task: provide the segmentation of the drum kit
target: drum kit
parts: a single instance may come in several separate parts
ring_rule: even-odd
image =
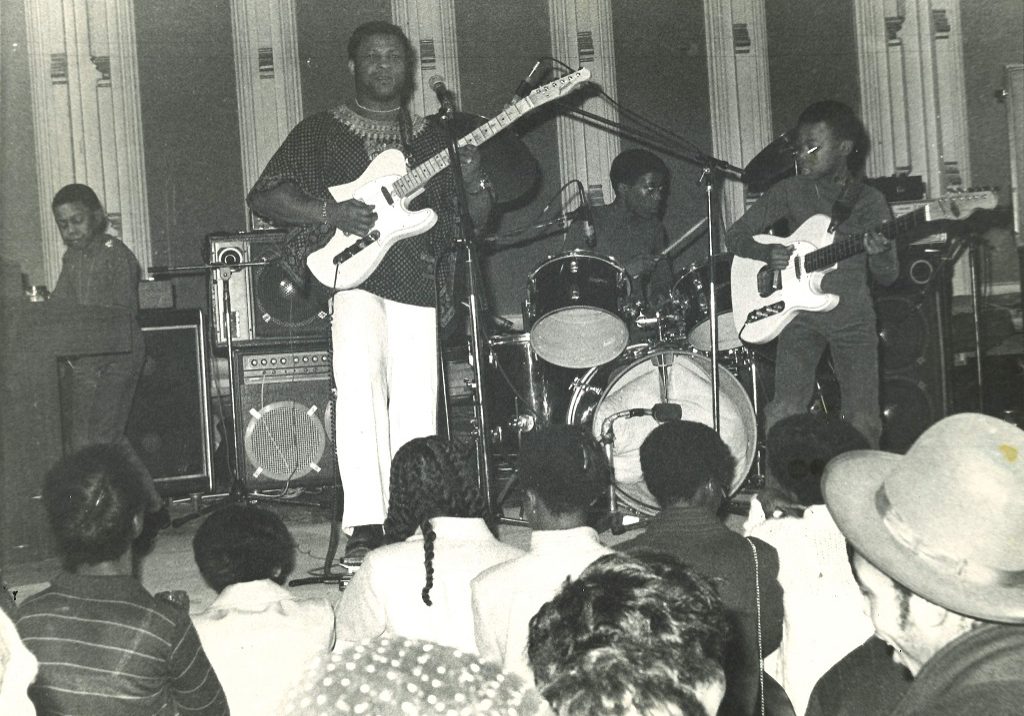
[[[471,305],[471,363],[476,354],[477,436],[483,485],[490,494],[490,459],[512,473],[523,433],[557,423],[586,427],[603,446],[613,470],[608,509],[614,520],[621,505],[638,520],[660,509],[642,481],[638,447],[659,422],[679,418],[701,422],[716,429],[737,460],[728,496],[732,497],[753,476],[761,475],[759,356],[741,342],[733,322],[729,278],[733,255],[716,253],[717,239],[708,228],[708,258],[688,266],[676,277],[668,298],[658,307],[646,304],[634,279],[614,257],[579,249],[546,257],[529,272],[523,304],[523,332],[487,333]],[[786,135],[769,144],[743,171],[743,183],[768,185],[792,170],[792,155]],[[702,155],[702,183],[708,194],[708,219],[714,214],[713,186],[723,171],[738,174],[738,168]],[[533,165],[504,183],[522,186],[538,169]],[[529,152],[503,152],[490,167],[514,163],[509,157],[529,156]],[[497,499],[498,512],[515,482],[513,477]]]
[[[587,427],[608,452],[614,480],[614,500],[638,515],[653,515],[659,508],[641,480],[639,445],[666,415],[713,425],[708,260],[687,266],[675,281],[668,299],[654,311],[638,297],[634,281],[616,259],[579,249],[545,258],[528,275],[524,305],[524,332],[489,336],[489,371],[500,390],[495,400],[490,439],[494,453],[515,457],[522,433],[556,423]],[[757,456],[758,426],[752,391],[753,363],[733,327],[728,278],[732,255],[718,254],[716,261],[719,354],[726,369],[719,372],[719,433],[737,460],[729,492],[734,495],[746,481]]]

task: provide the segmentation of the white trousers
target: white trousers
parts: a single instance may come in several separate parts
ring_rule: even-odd
[[[437,346],[435,309],[394,302],[359,289],[337,292],[333,299],[332,329],[333,371],[337,392],[335,443],[344,495],[343,529],[348,530],[357,525],[383,523],[387,511],[391,459],[395,452],[410,439],[436,434],[437,425]]]

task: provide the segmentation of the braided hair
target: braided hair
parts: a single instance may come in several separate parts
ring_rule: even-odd
[[[415,439],[402,446],[394,456],[391,467],[389,508],[384,524],[386,539],[389,543],[404,541],[418,529],[422,531],[424,542],[425,585],[422,591],[422,598],[425,604],[432,605],[429,594],[433,584],[433,563],[436,534],[430,520],[435,517],[484,518],[493,534],[496,527],[476,483],[476,477],[467,458],[471,447],[434,436]]]

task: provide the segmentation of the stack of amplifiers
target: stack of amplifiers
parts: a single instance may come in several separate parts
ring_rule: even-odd
[[[950,260],[950,247],[945,234],[936,234],[909,244],[899,244],[900,276],[888,287],[875,286],[873,291],[879,334],[880,395],[883,424],[881,448],[903,454],[919,435],[936,421],[946,416],[950,407],[950,374],[951,362],[950,325],[953,264]],[[894,213],[903,213],[897,206]]]
[[[230,325],[234,381],[235,411],[233,429],[237,474],[248,487],[259,490],[333,483],[337,474],[333,445],[331,371],[329,350],[330,324],[328,297],[311,277],[306,283],[295,280],[283,267],[279,258],[287,233],[278,229],[246,232],[208,234],[210,263],[240,267],[229,274],[226,284],[219,273],[211,274],[210,294],[215,346],[222,348],[227,345],[227,329]]]
[[[231,339],[234,345],[280,344],[298,340],[329,340],[330,322],[326,296],[311,278],[304,284],[293,279],[277,259],[285,238],[285,232],[277,230],[230,233],[223,232],[207,235],[210,263],[240,266],[229,275],[225,302],[224,284],[217,272],[211,272],[210,293],[215,345],[226,346],[225,307],[230,306]],[[261,265],[244,266],[255,262]]]
[[[333,409],[330,355],[326,348],[301,350],[260,348],[242,348],[235,352],[236,405],[235,426],[237,464],[240,476],[248,486],[258,489],[321,485],[332,483],[337,473],[333,442]]]

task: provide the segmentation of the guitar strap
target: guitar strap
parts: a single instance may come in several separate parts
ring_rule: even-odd
[[[863,186],[862,182],[851,177],[846,183],[842,191],[835,201],[831,211],[831,221],[827,231],[830,233],[834,233],[838,226],[845,222],[850,217],[852,210],[859,198]]]

